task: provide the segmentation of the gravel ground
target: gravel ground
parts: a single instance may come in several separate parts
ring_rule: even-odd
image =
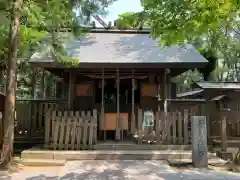
[[[11,180],[9,179],[17,180],[81,180],[240,180],[240,174],[227,173],[208,170],[200,170],[192,168],[173,168],[168,165],[165,161],[159,161],[155,160],[149,161],[138,161],[134,160],[130,161],[125,160],[115,161],[93,160],[86,161],[71,161],[67,163],[64,167],[28,167],[20,166],[14,170],[14,172],[9,176],[0,171],[0,180]]]

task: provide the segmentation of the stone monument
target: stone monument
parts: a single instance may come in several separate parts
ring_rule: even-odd
[[[207,168],[208,166],[208,156],[207,137],[206,116],[192,116],[192,124],[191,128],[192,146],[192,162],[195,167],[200,168]]]

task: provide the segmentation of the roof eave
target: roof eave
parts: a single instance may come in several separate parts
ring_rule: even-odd
[[[77,65],[75,68],[128,68],[132,69],[137,68],[147,68],[145,69],[152,68],[165,68],[174,69],[174,68],[178,69],[180,68],[188,70],[189,69],[195,68],[199,68],[203,67],[208,63],[204,62],[175,62],[153,63],[128,63],[110,63],[106,62],[102,63],[90,62],[81,62],[78,67]],[[34,66],[37,66],[45,68],[69,68],[61,64],[54,62],[46,62],[48,61],[43,62],[32,61],[28,62]]]

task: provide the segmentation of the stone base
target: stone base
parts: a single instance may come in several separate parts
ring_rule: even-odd
[[[171,159],[169,160],[168,161],[169,165],[172,166],[185,166],[192,165],[192,159]],[[222,160],[221,158],[216,157],[212,157],[208,159],[208,165],[218,166],[222,166],[226,164],[227,161]]]
[[[22,160],[17,163],[19,163],[26,166],[64,166],[66,164],[66,160],[59,160],[43,159],[20,159]]]

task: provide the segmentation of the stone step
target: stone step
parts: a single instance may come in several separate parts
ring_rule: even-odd
[[[28,159],[22,159],[18,161],[18,163],[26,166],[64,166],[66,164],[66,160],[62,160],[48,159],[43,159],[45,158],[39,159],[32,159],[26,158]]]
[[[130,151],[118,151],[120,150],[114,151],[99,150],[87,151],[63,151],[43,150],[26,150],[22,152],[21,157],[24,159],[40,159],[45,158],[43,159],[65,160],[158,160],[179,159],[191,159],[192,157],[192,152],[190,151],[176,150],[166,150],[154,151],[150,150]],[[211,158],[215,157],[215,155],[210,153],[208,153],[209,158]]]
[[[97,150],[191,150],[191,146],[189,145],[160,145],[142,144],[116,144],[108,143],[110,144],[104,143],[102,144],[98,144],[94,146],[94,149]]]

